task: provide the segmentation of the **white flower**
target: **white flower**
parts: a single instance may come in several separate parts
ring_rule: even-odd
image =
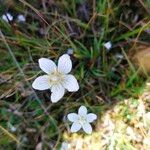
[[[17,19],[18,19],[19,22],[25,22],[26,18],[22,15],[18,15]]]
[[[65,54],[61,56],[58,61],[58,68],[56,65],[52,60],[44,58],[40,58],[39,61],[39,65],[40,67],[47,75],[40,76],[35,79],[32,85],[33,88],[39,90],[44,90],[51,89],[52,94],[51,95],[51,101],[55,103],[56,102],[57,102],[64,96],[65,90],[66,88],[69,92],[73,92],[78,91],[79,87],[78,83],[76,79],[73,75],[69,74],[67,74],[71,71],[72,67],[72,63],[69,55],[67,54]]]
[[[104,46],[107,50],[110,50],[112,48],[112,44],[110,40],[109,42],[105,43]]]
[[[87,114],[87,108],[85,106],[81,106],[78,111],[78,114],[74,113],[71,113],[67,115],[67,117],[69,120],[69,121],[73,122],[72,126],[71,127],[71,132],[76,132],[80,130],[82,127],[83,129],[87,134],[91,134],[92,132],[92,128],[90,124],[92,122],[97,119],[97,116],[95,114],[91,113]]]
[[[2,16],[2,19],[7,22],[8,22],[13,20],[13,16],[9,13],[7,13],[7,14]]]

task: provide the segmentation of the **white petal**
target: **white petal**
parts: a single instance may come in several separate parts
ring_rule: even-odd
[[[76,79],[73,75],[66,75],[65,78],[63,85],[69,92],[74,92],[79,90],[79,85]]]
[[[88,114],[87,115],[87,120],[88,122],[92,122],[97,119],[97,115],[93,114],[94,113],[90,113]]]
[[[51,89],[52,94],[51,95],[51,101],[54,103],[58,102],[64,95],[65,91],[64,87],[60,84],[56,85],[53,85]]]
[[[42,70],[46,73],[48,74],[55,70],[56,69],[56,65],[52,60],[45,58],[40,58],[39,61],[39,65]]]
[[[60,71],[62,73],[67,74],[71,71],[72,67],[72,62],[69,55],[67,54],[65,54],[61,56],[58,61],[58,71]]]
[[[91,134],[92,132],[92,128],[90,124],[89,123],[85,123],[85,125],[84,123],[82,127],[83,129],[87,134]]]
[[[78,114],[82,116],[88,115],[87,114],[87,108],[85,106],[81,106],[78,111]]]
[[[81,129],[81,125],[78,123],[74,122],[71,127],[71,132],[76,132],[80,130]]]
[[[32,84],[32,87],[35,89],[39,90],[43,90],[50,89],[51,86],[49,82],[49,78],[48,75],[42,75],[44,76],[40,76],[36,78]]]
[[[79,118],[78,114],[75,113],[71,113],[67,115],[68,120],[72,122],[76,122],[78,119]]]

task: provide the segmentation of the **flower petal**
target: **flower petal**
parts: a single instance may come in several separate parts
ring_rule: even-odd
[[[82,116],[88,115],[87,114],[87,108],[85,106],[81,106],[78,111],[78,114]]]
[[[87,134],[91,134],[92,132],[92,128],[90,124],[89,123],[85,123],[85,125],[84,123],[82,127],[83,129]]]
[[[63,85],[69,92],[74,92],[79,90],[79,85],[76,79],[73,75],[66,75],[65,78]]]
[[[80,130],[81,128],[81,124],[74,122],[71,127],[71,132],[76,132]]]
[[[72,67],[72,62],[69,55],[67,54],[65,54],[61,56],[58,61],[58,71],[60,71],[62,73],[67,74],[71,71]]]
[[[87,121],[91,123],[92,122],[97,119],[97,115],[93,114],[94,113],[90,113],[88,114],[87,115]]]
[[[60,84],[56,84],[58,85],[53,85],[51,89],[52,94],[51,95],[51,101],[54,103],[58,102],[64,95],[65,91],[64,87]]]
[[[56,65],[52,60],[45,58],[40,58],[39,61],[39,65],[42,70],[46,73],[48,74],[55,70],[56,69]]]
[[[37,90],[43,90],[50,89],[51,86],[49,82],[49,78],[48,75],[42,75],[44,76],[40,76],[36,78],[32,84],[32,87]]]
[[[71,113],[67,115],[68,120],[72,122],[76,122],[78,119],[79,118],[78,114],[75,113]]]

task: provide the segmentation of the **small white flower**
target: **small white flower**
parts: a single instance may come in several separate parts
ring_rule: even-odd
[[[40,67],[47,75],[40,76],[35,79],[32,85],[33,88],[39,90],[44,90],[51,89],[52,94],[51,95],[51,100],[53,103],[57,102],[64,96],[65,90],[66,88],[69,92],[73,92],[78,91],[79,87],[78,83],[76,79],[73,75],[69,74],[67,74],[71,71],[72,67],[72,63],[69,55],[67,54],[65,54],[61,56],[58,61],[58,68],[56,65],[52,60],[45,58],[40,58],[39,61],[39,65]]]
[[[110,40],[109,42],[105,43],[104,46],[107,50],[110,50],[112,48],[112,44]]]
[[[92,132],[92,128],[90,124],[92,122],[97,119],[97,116],[95,114],[91,113],[87,114],[87,108],[85,106],[81,106],[78,111],[78,114],[74,113],[71,113],[67,115],[67,117],[69,120],[69,121],[73,122],[72,126],[71,127],[71,132],[76,132],[80,130],[82,127],[83,129],[87,134],[91,134]]]
[[[3,20],[7,22],[12,21],[13,20],[13,16],[9,13],[8,12],[5,16],[5,13],[2,17]]]
[[[17,19],[18,19],[19,22],[25,22],[26,18],[22,15],[18,15]]]

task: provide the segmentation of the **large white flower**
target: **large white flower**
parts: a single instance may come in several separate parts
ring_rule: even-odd
[[[55,103],[56,102],[57,102],[64,96],[65,90],[65,89],[69,91],[69,92],[73,92],[78,91],[79,87],[78,83],[76,79],[73,75],[69,74],[67,74],[71,71],[72,67],[72,63],[69,55],[67,54],[65,54],[61,56],[58,61],[58,67],[52,60],[45,58],[40,58],[39,61],[39,65],[40,67],[47,75],[40,76],[35,79],[32,85],[33,88],[38,90],[42,90],[51,89],[52,94],[51,95],[51,101]]]
[[[87,108],[85,106],[81,106],[78,111],[78,114],[74,113],[71,113],[67,115],[67,117],[69,120],[69,121],[73,122],[72,126],[71,127],[71,132],[76,132],[80,130],[82,127],[83,129],[87,134],[91,134],[92,132],[92,128],[90,124],[92,122],[97,119],[97,116],[95,114],[91,113],[87,114]]]

